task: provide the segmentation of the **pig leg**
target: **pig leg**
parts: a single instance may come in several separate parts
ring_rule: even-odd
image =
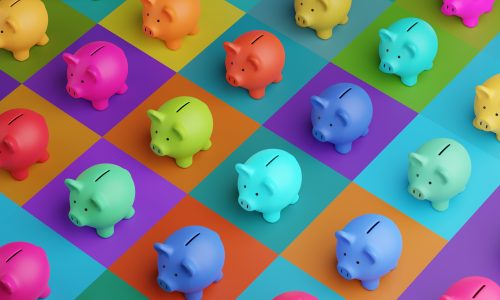
[[[297,195],[299,194],[295,195],[290,203],[293,204],[297,203],[297,202],[299,199],[299,195]]]
[[[107,238],[111,237],[114,233],[114,226],[110,226],[110,227],[96,229],[98,235],[103,238]]]
[[[101,111],[107,109],[109,106],[109,99],[105,99],[101,100],[96,100],[92,101],[92,104],[95,109],[99,111]]]
[[[192,165],[193,157],[191,156],[192,157],[182,158],[176,159],[176,163],[179,167],[183,168],[187,168],[191,166]]]
[[[278,77],[276,77],[278,78],[274,80],[273,83],[277,83],[281,81],[282,79],[282,73],[279,73]]]
[[[51,292],[50,287],[47,286],[40,296],[38,297],[44,299],[49,297],[50,293]]]
[[[362,135],[363,137],[367,135],[368,135],[369,131],[369,129],[368,127]]]
[[[496,137],[499,142],[500,140],[500,132],[498,133],[496,133]]]
[[[16,60],[20,61],[24,61],[28,59],[30,55],[29,49],[24,49],[26,50],[22,50],[13,52],[13,55]]]
[[[265,88],[261,88],[257,89],[249,90],[249,93],[252,98],[257,99],[263,98],[265,95]]]
[[[186,300],[200,300],[202,299],[203,291],[197,291],[199,292],[188,293],[184,294]]]
[[[121,88],[117,91],[117,94],[121,94],[119,95],[126,93],[128,89],[128,88],[127,84],[124,83]]]
[[[272,213],[267,213],[263,214],[263,218],[268,222],[270,223],[274,223],[278,221],[279,221],[280,217],[280,211]]]
[[[361,281],[361,283],[364,288],[368,290],[375,290],[379,285],[379,279],[374,279],[376,280],[369,280]]]
[[[337,151],[338,152],[342,154],[346,154],[350,152],[352,148],[352,143],[348,143],[344,144],[335,144],[335,148]]]
[[[125,217],[124,219],[128,219],[132,218],[135,214],[135,209],[132,207]]]
[[[433,208],[436,210],[441,212],[447,210],[449,206],[449,200],[444,200],[446,201],[432,201],[431,203]]]
[[[316,33],[318,37],[325,40],[331,38],[332,36],[332,32],[333,28],[327,28],[329,29],[325,29],[317,30]]]
[[[171,50],[178,50],[182,45],[182,39],[180,39],[176,40],[166,41],[164,42],[166,47]]]
[[[347,23],[349,20],[349,18],[347,14],[345,17],[339,24],[343,25]]]
[[[21,181],[26,180],[24,179],[28,178],[29,174],[28,168],[24,169],[10,171],[11,176],[16,180]]]
[[[46,162],[49,158],[50,156],[48,152],[49,151],[45,151],[42,155],[40,159],[39,158],[38,163],[42,163]]]
[[[42,46],[46,45],[49,41],[49,39],[47,35],[48,34],[44,34],[40,41],[37,44],[37,45]]]
[[[410,86],[414,86],[417,82],[417,75],[413,75],[415,76],[409,76],[401,77],[401,80],[405,85]]]
[[[223,276],[223,274],[222,271],[214,282],[215,283],[220,282],[218,281],[222,280]]]
[[[209,139],[206,144],[202,147],[203,148],[201,149],[205,151],[210,149],[212,145],[212,143],[210,139]]]
[[[198,24],[191,30],[192,31],[187,34],[190,35],[195,35],[199,32],[200,28],[199,30],[199,26]]]
[[[478,17],[472,17],[468,18],[463,18],[462,21],[464,25],[470,28],[477,26],[478,22]]]

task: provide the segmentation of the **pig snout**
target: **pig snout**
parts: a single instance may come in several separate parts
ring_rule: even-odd
[[[295,19],[297,25],[301,27],[306,27],[310,26],[310,23],[309,18],[302,14],[296,14]]]
[[[414,186],[410,185],[408,189],[409,193],[414,197],[419,200],[423,200],[427,199],[427,192],[423,189],[417,186]]]
[[[80,89],[70,84],[68,84],[66,88],[67,91],[70,96],[74,98],[80,98],[82,97]]]
[[[476,128],[486,131],[491,131],[492,129],[492,124],[487,119],[478,117],[476,118],[475,118],[473,123]]]
[[[442,6],[441,9],[442,13],[446,15],[452,15],[456,14],[457,10],[457,8],[453,3],[449,2],[445,2]]]
[[[396,65],[393,63],[387,60],[382,60],[379,66],[380,71],[381,71],[384,73],[390,74],[394,74],[396,71]]]
[[[167,155],[167,152],[164,146],[159,145],[158,143],[152,142],[150,145],[151,149],[155,154],[159,156],[163,156]]]
[[[337,268],[338,272],[344,279],[348,280],[352,280],[353,278],[353,273],[350,269],[345,266],[343,266],[339,264]]]
[[[326,142],[327,140],[326,133],[323,131],[319,129],[315,128],[313,128],[313,135],[318,141],[322,142]]]
[[[70,212],[69,214],[69,218],[73,224],[79,227],[81,227],[85,225],[82,219],[75,215],[74,213]]]
[[[154,38],[157,37],[157,32],[156,28],[151,26],[145,25],[143,26],[143,30],[146,35]]]
[[[239,198],[238,201],[239,204],[244,210],[249,211],[254,211],[255,209],[255,204],[250,201],[248,201],[242,198]]]
[[[226,75],[226,79],[229,84],[235,87],[241,86],[241,79],[237,76],[233,74],[229,73]]]
[[[160,287],[164,290],[168,292],[170,292],[174,291],[174,290],[171,283],[168,282],[168,281],[161,278],[158,278],[158,283]]]

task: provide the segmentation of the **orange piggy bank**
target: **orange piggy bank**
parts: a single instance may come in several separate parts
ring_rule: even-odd
[[[44,4],[41,0],[0,0],[0,48],[5,49],[12,52],[15,59],[23,61],[29,58],[30,54],[30,50],[33,46],[38,45],[42,46],[47,44],[49,39],[46,33],[48,25],[48,16],[46,8]]]
[[[199,30],[198,24],[201,13],[201,7],[200,0],[141,0],[143,4],[143,30],[146,35],[163,40],[167,48],[171,50],[177,50],[182,46],[182,42],[185,36],[190,35],[195,35]]]

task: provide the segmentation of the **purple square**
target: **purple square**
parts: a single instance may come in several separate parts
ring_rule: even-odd
[[[61,53],[25,83],[30,88],[99,134],[104,135],[165,82],[176,73],[133,46],[99,25],[98,24],[77,41]],[[109,41],[122,48],[128,58],[129,68],[127,83],[129,89],[125,94],[113,96],[110,100],[110,107],[104,111],[98,111],[94,109],[89,101],[82,99],[74,99],[68,95],[65,88],[67,83],[66,74],[67,66],[62,57],[63,52],[75,53],[80,48],[91,41]]]
[[[270,119],[266,122],[265,126],[348,178],[352,181],[416,115],[415,112],[374,88],[336,66],[329,63]],[[353,144],[353,148],[349,154],[343,155],[336,152],[332,144],[318,142],[312,135],[312,126],[310,117],[311,109],[310,99],[312,95],[317,95],[332,84],[341,82],[348,82],[356,84],[363,88],[371,97],[374,112],[368,135],[357,140]]]
[[[483,276],[489,278],[498,283],[500,278],[500,218],[498,218],[500,210],[500,186],[462,228],[447,244],[443,249],[417,278],[403,294],[399,299],[437,299],[455,282],[464,277],[473,276]]]
[[[0,100],[1,100],[13,91],[19,84],[18,82],[2,71],[0,69]]]
[[[92,147],[29,201],[25,204],[24,208],[106,267],[108,267],[118,258],[186,195],[182,191],[102,138]],[[136,188],[136,197],[133,205],[136,213],[131,219],[120,221],[115,227],[115,234],[106,240],[98,236],[94,228],[88,227],[79,228],[71,223],[68,217],[69,207],[69,191],[63,182],[65,178],[76,178],[81,172],[98,163],[112,163],[127,169],[132,175]]]

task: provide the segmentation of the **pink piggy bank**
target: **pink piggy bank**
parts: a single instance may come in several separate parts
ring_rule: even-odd
[[[279,39],[271,33],[266,31],[257,30],[245,33],[239,37],[233,42],[224,42],[224,47],[227,53],[225,64],[227,72],[226,79],[230,85],[237,87],[242,87],[247,89],[252,98],[259,99],[265,96],[265,90],[268,85],[272,83],[276,83],[282,80],[282,72],[285,61],[285,51],[283,46]]]
[[[493,281],[487,278],[478,276],[473,276],[471,277],[466,277],[456,282],[447,290],[445,294],[440,297],[440,300],[496,300],[500,299],[500,287]]]
[[[298,291],[293,291],[289,292],[286,292],[272,299],[274,300],[319,300],[316,297],[304,292]]]
[[[122,49],[112,43],[101,41],[92,42],[82,47],[74,54],[64,53],[63,58],[68,65],[67,72],[67,78],[68,82],[66,88],[69,95],[74,98],[82,98],[90,101],[96,110],[105,110],[109,105],[109,98],[116,94],[124,94],[128,88],[126,81],[128,73],[128,61]]]
[[[482,14],[487,13],[491,11],[495,0],[443,0],[443,4],[441,8],[442,13],[448,16],[455,15],[460,17],[464,25],[471,28],[476,26],[478,24],[479,18]]]
[[[50,275],[50,269],[48,259],[43,249],[27,242],[13,242],[0,247],[0,299],[5,300],[32,300],[40,298],[46,298],[50,295],[50,290],[48,283]]]

